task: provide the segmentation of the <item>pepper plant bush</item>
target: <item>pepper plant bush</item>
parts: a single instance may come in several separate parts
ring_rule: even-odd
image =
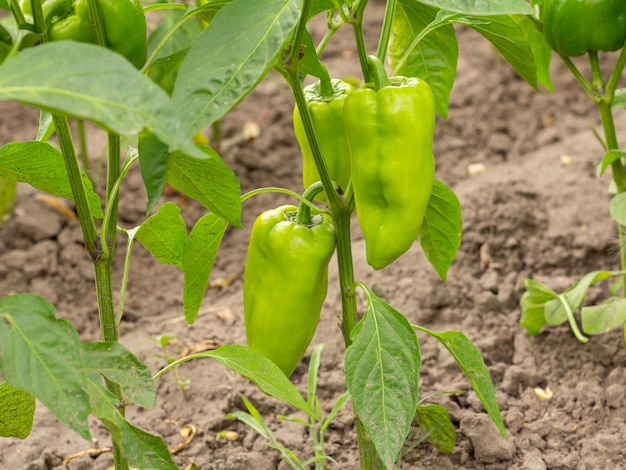
[[[556,292],[547,285],[533,279],[526,279],[524,283],[525,291],[520,300],[521,314],[520,325],[531,335],[537,335],[546,326],[554,326],[567,322],[574,336],[582,343],[588,342],[588,336],[601,334],[617,328],[626,328],[626,291],[624,283],[626,279],[626,171],[624,167],[625,152],[620,147],[613,117],[613,108],[626,108],[626,88],[618,89],[626,62],[626,5],[622,2],[603,0],[592,2],[581,2],[573,0],[544,0],[537,3],[538,16],[536,24],[555,53],[569,69],[587,95],[597,107],[602,125],[603,138],[599,132],[595,133],[604,152],[597,165],[596,171],[598,178],[610,169],[612,179],[609,191],[612,195],[609,209],[611,217],[617,226],[619,245],[620,270],[611,271],[599,270],[588,273],[561,293]],[[613,278],[610,296],[595,305],[583,305],[588,290],[593,284]],[[587,56],[592,77],[585,77],[574,57]]]
[[[145,38],[129,36],[118,49],[112,41],[118,32],[107,17],[108,0],[76,0],[76,14],[89,21],[92,34],[66,40],[53,34],[58,16],[51,16],[41,0],[23,2],[0,0],[0,6],[12,14],[0,29],[4,44],[0,76],[0,99],[17,101],[41,109],[40,129],[34,141],[10,143],[0,148],[0,176],[74,201],[89,258],[93,261],[102,340],[83,343],[71,323],[56,317],[53,304],[25,292],[0,299],[0,401],[0,435],[26,438],[32,425],[35,398],[86,439],[91,438],[86,416],[93,413],[113,435],[115,468],[177,468],[162,439],[132,425],[123,414],[129,402],[148,408],[156,401],[154,381],[184,360],[214,358],[256,383],[262,391],[299,409],[314,422],[322,422],[318,405],[302,396],[288,378],[314,333],[326,289],[328,259],[336,249],[342,299],[341,334],[345,342],[345,377],[354,412],[362,468],[393,468],[415,417],[425,434],[450,421],[443,407],[419,407],[420,346],[416,330],[441,342],[455,358],[502,435],[506,435],[488,371],[477,348],[460,331],[434,332],[413,324],[354,277],[349,221],[355,210],[365,236],[369,262],[375,270],[391,264],[418,239],[434,268],[444,281],[460,243],[462,228],[459,201],[451,190],[435,178],[432,139],[435,113],[446,119],[449,96],[455,78],[457,51],[454,23],[466,25],[488,39],[529,85],[550,87],[548,71],[549,48],[532,23],[536,11],[523,0],[505,0],[498,2],[435,0],[389,0],[376,52],[366,50],[363,31],[367,0],[204,0],[198,5],[159,2],[144,9],[161,11],[164,20],[148,39],[149,52],[144,61],[125,51],[142,49]],[[126,237],[128,251],[137,240],[160,262],[174,265],[184,273],[183,314],[189,324],[195,322],[219,246],[228,224],[241,229],[242,201],[257,194],[274,191],[287,193],[299,201],[299,207],[272,209],[253,231],[244,287],[246,325],[249,346],[230,345],[175,361],[151,377],[147,368],[118,342],[117,328],[123,317],[130,254],[121,279],[111,279],[118,232]],[[303,150],[306,190],[302,196],[281,188],[260,188],[242,196],[237,178],[212,147],[194,144],[192,138],[236,106],[272,69],[278,70],[292,90],[297,107],[295,131]],[[109,133],[105,193],[98,195],[79,165],[68,119],[91,121]],[[339,28],[352,28],[363,77],[356,87],[339,87],[318,57]],[[118,196],[124,176],[138,165],[148,194],[147,219],[136,228],[118,225]],[[166,183],[200,203],[208,210],[188,232],[179,207],[170,202],[158,205]],[[319,100],[327,109],[317,110],[301,85],[307,74],[319,80]],[[324,14],[329,30],[316,45],[307,29],[310,19]],[[431,441],[442,451],[452,451],[454,429]],[[357,313],[356,291],[364,292],[368,308],[361,317]],[[332,118],[345,126],[345,140],[338,126],[330,137],[326,125]],[[303,270],[308,274],[298,288],[288,286]],[[269,334],[284,331],[285,349]],[[122,153],[121,136],[137,143]],[[113,285],[120,288],[119,302],[114,306]],[[279,227],[294,233],[271,233]],[[290,312],[307,318],[286,318]],[[275,364],[282,353],[288,361]],[[288,334],[299,327],[303,335]],[[48,142],[53,133],[59,145]]]

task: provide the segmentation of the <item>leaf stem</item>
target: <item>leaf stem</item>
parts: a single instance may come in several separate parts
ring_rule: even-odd
[[[364,40],[363,21],[363,17],[364,11],[367,1],[361,1],[357,6],[356,10],[354,13],[352,22],[353,30],[357,48],[357,51],[365,83],[371,82],[373,79],[367,59],[368,55]]]
[[[106,190],[106,208],[109,219],[106,233],[103,227],[102,236],[104,241],[103,246],[103,250],[112,258],[115,254],[117,243],[117,225],[119,202],[119,186],[123,177],[120,174],[120,135],[109,131],[108,136],[108,156],[107,167]]]
[[[609,79],[606,86],[606,94],[607,100],[611,103],[613,102],[615,91],[619,83],[623,71],[626,64],[626,46],[621,51],[617,61]]]
[[[378,47],[376,55],[381,62],[384,62],[387,53],[387,49],[389,42],[397,4],[397,0],[387,0],[381,33],[379,38]]]
[[[328,24],[328,28],[326,32],[320,41],[316,49],[316,55],[319,57],[322,53],[326,47],[331,38],[342,25],[345,24],[341,17],[337,20],[334,19],[334,15],[332,11],[329,14]]]
[[[575,318],[572,310],[564,294],[561,294],[557,297],[565,309],[570,327],[575,337],[582,343],[587,343],[589,339],[582,335]]]
[[[562,60],[589,96],[592,96],[592,87],[590,83],[584,76],[572,61],[570,58],[562,55],[560,55]]]
[[[82,164],[83,170],[90,178],[93,183],[93,179],[90,174],[90,163],[88,157],[87,143],[85,129],[85,125],[83,120],[78,120],[76,123],[77,127],[79,148],[78,152],[80,160]]]
[[[132,250],[134,244],[135,236],[140,227],[136,227],[136,228],[124,231],[128,237],[121,283],[117,311],[115,318],[115,323],[118,327],[123,317],[127,287]]]
[[[275,187],[266,187],[262,188],[258,188],[250,191],[242,195],[240,199],[242,203],[254,196],[267,193],[278,193],[287,195],[298,199],[300,203],[303,203],[309,206],[312,210],[320,211],[319,207],[318,207],[310,201],[308,201],[299,194],[291,190],[285,188]]]
[[[112,181],[111,171],[107,171],[108,176],[107,181],[107,203],[102,225],[102,233],[111,234],[114,238],[117,231],[117,204],[112,204],[108,203],[109,199],[117,201],[119,198],[119,193],[120,187],[126,175],[134,163],[139,160],[139,154],[133,149],[129,153],[125,162],[114,181]],[[109,256],[112,252],[108,243],[102,246],[103,255]],[[119,168],[119,160],[117,164]]]

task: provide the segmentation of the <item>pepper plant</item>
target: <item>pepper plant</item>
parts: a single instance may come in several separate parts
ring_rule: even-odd
[[[353,409],[362,468],[394,467],[415,417],[424,434],[434,434],[433,422],[443,421],[441,429],[451,429],[443,407],[419,405],[420,346],[416,330],[440,341],[455,358],[501,433],[506,436],[489,373],[477,348],[460,331],[435,332],[411,322],[354,277],[349,219],[355,211],[365,238],[368,263],[379,270],[403,256],[418,238],[435,271],[444,279],[460,245],[462,228],[459,200],[434,174],[433,133],[436,113],[445,120],[458,56],[454,23],[470,27],[490,41],[530,86],[549,85],[546,42],[532,26],[534,10],[524,1],[388,0],[376,52],[366,50],[363,24],[368,0],[202,0],[199,6],[170,2],[145,7],[163,15],[163,23],[150,35],[147,58],[141,33],[116,42],[120,30],[144,31],[145,23],[134,0],[78,0],[68,2],[0,0],[0,6],[12,12],[12,27],[5,23],[0,35],[6,50],[0,69],[0,99],[11,99],[43,110],[36,140],[10,143],[0,148],[0,175],[74,201],[88,256],[93,262],[102,341],[81,342],[72,324],[56,317],[52,304],[26,292],[0,298],[0,371],[2,379],[1,435],[28,436],[36,397],[64,423],[89,439],[88,414],[94,414],[112,434],[115,468],[177,468],[162,439],[128,423],[123,411],[130,402],[149,408],[156,402],[154,381],[187,359],[214,358],[256,383],[262,391],[297,408],[318,424],[323,420],[311,396],[306,401],[288,378],[302,357],[314,333],[327,287],[327,264],[336,249],[341,297],[340,331],[346,346],[344,371]],[[118,342],[118,325],[123,319],[131,249],[137,240],[161,263],[173,264],[184,273],[182,314],[193,324],[204,297],[216,253],[228,224],[241,229],[242,201],[268,191],[292,195],[300,207],[270,208],[253,226],[244,282],[244,313],[248,346],[229,345],[174,361],[151,377],[146,367]],[[295,133],[303,149],[306,191],[301,195],[282,188],[259,188],[241,196],[237,178],[213,148],[194,144],[191,139],[235,107],[273,68],[279,71],[291,89],[296,104]],[[91,121],[109,133],[104,202],[79,167],[68,118]],[[337,30],[352,28],[363,81],[353,90],[333,79],[319,57]],[[123,227],[118,221],[118,199],[122,181],[138,163],[148,196],[147,219],[137,227]],[[166,184],[200,202],[207,210],[188,233],[179,208],[172,202],[158,205]],[[128,240],[122,279],[113,279],[110,268],[117,251],[117,234]],[[307,29],[310,19],[324,14],[329,29],[316,45]],[[110,24],[111,7],[126,8],[136,24]],[[82,26],[66,36],[55,35],[68,14]],[[454,432],[443,446],[440,435],[431,441],[442,451],[451,452]],[[121,136],[137,139],[122,161]],[[357,291],[363,292],[368,307],[361,317],[357,310]],[[302,82],[308,74],[320,81],[316,88],[305,90]],[[113,303],[114,280],[120,290],[118,304]],[[60,151],[47,140],[54,131]],[[341,124],[328,130],[330,120]]]
[[[569,69],[587,95],[597,107],[602,124],[604,139],[596,133],[605,154],[597,164],[596,172],[599,178],[610,168],[612,177],[610,190],[613,195],[609,206],[611,218],[616,222],[618,231],[621,269],[614,271],[599,270],[588,273],[579,281],[573,284],[564,292],[558,293],[539,281],[528,279],[524,282],[525,291],[520,301],[522,313],[520,324],[531,335],[537,335],[545,325],[557,325],[567,322],[576,338],[584,344],[588,341],[587,335],[597,335],[626,325],[626,290],[623,285],[626,278],[626,171],[624,165],[625,151],[619,147],[613,115],[613,108],[626,108],[626,89],[618,89],[626,62],[626,7],[623,2],[604,0],[590,2],[570,0],[545,0],[535,2],[536,9],[535,24],[544,35],[547,42]],[[612,295],[597,305],[585,305],[580,312],[580,326],[575,314],[583,304],[587,291],[592,284],[611,278],[617,278],[612,287]],[[573,58],[587,55],[592,77],[586,77]],[[613,60],[606,61],[613,66],[609,73],[601,68],[601,58],[613,52]]]

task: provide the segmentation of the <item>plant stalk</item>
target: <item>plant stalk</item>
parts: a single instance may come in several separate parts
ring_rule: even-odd
[[[611,107],[615,89],[617,82],[614,77],[623,70],[626,59],[624,51],[622,52],[606,88],[601,72],[597,53],[590,52],[589,56],[593,79],[592,90],[591,97],[597,106],[601,119],[605,139],[606,151],[619,149],[619,146]],[[618,194],[626,191],[626,172],[621,159],[617,159],[611,163],[612,175]],[[618,224],[618,232],[620,251],[621,270],[626,270],[626,228]],[[622,295],[626,298],[626,275],[622,279],[623,286]]]
[[[337,258],[340,286],[342,307],[341,330],[346,348],[352,344],[350,335],[357,322],[357,318],[356,297],[352,288],[355,280],[354,275],[353,262],[351,244],[350,219],[351,214],[345,206],[340,211],[333,214],[336,226],[337,254]]]
[[[350,335],[357,322],[357,313],[355,292],[353,288],[354,282],[354,274],[350,232],[350,221],[351,211],[347,206],[343,206],[340,211],[334,214],[336,226],[337,246],[337,258],[339,274],[342,308],[341,329],[346,349],[352,342]],[[354,416],[360,459],[360,469],[365,470],[380,469],[380,462],[375,448],[366,430],[355,412]]]
[[[357,433],[360,462],[360,470],[373,470],[381,468],[381,463],[374,446],[358,416],[355,413],[354,418]]]
[[[299,110],[302,120],[303,125],[322,184],[324,188],[331,213],[335,214],[341,206],[342,202],[334,189],[327,165],[313,124],[311,115],[307,105],[305,96],[295,66],[290,66],[284,71],[295,98],[296,104]]]
[[[77,158],[68,122],[66,117],[57,113],[53,113],[53,119],[60,148],[62,153],[72,192],[87,251],[91,259],[95,262],[101,255],[101,241],[98,235],[89,206],[87,196]]]
[[[312,120],[297,72],[297,60],[292,50],[291,60],[285,71],[285,75],[294,94],[296,104],[300,112],[307,137],[322,184],[327,196],[328,204],[336,225],[337,257],[340,285],[342,307],[341,330],[347,348],[351,343],[350,335],[357,321],[356,299],[352,288],[354,283],[354,275],[350,233],[350,222],[351,210],[344,200],[338,196],[334,190],[330,176]],[[355,414],[358,443],[362,469],[373,469],[378,468],[378,459],[376,451],[365,429]],[[363,35],[362,22],[363,11],[367,2],[363,0],[356,8],[353,25],[363,72],[368,81],[370,75]],[[310,0],[306,0],[303,9],[303,15],[308,9]],[[301,22],[306,22],[306,17]],[[293,45],[297,47],[297,41]]]
[[[101,255],[94,259],[94,267],[101,333],[103,341],[118,342],[118,333],[112,287],[112,262],[117,246],[117,239],[118,193],[112,189],[117,185],[120,174],[120,138],[119,134],[108,132],[108,152],[105,205],[107,211],[110,215],[108,224],[100,235],[101,246],[102,250]],[[107,48],[107,39],[103,21],[97,0],[88,0],[88,7],[91,29],[97,44]],[[112,436],[113,445],[114,465],[115,470],[128,470],[129,466],[116,439]],[[118,410],[123,417],[126,409],[122,399],[120,387],[115,383],[105,380],[108,389],[119,401]]]

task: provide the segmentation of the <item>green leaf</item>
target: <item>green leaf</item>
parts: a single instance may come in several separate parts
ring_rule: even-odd
[[[446,280],[448,270],[454,260],[461,243],[462,229],[462,217],[460,203],[456,195],[441,181],[435,180],[427,209],[420,230],[419,238],[423,249],[428,259],[442,280]]]
[[[626,88],[622,88],[615,90],[614,98],[612,103],[612,107],[617,108],[626,109]]]
[[[525,35],[533,54],[536,70],[537,81],[546,88],[546,91],[553,92],[553,86],[550,74],[550,66],[552,55],[552,50],[545,40],[545,36],[537,28],[533,20],[528,16],[514,16],[513,18],[519,25],[521,32]]]
[[[146,213],[149,214],[158,202],[167,182],[167,168],[169,163],[170,155],[167,145],[160,141],[153,132],[146,130],[139,133],[138,144],[138,149],[141,175],[147,191],[148,201]]]
[[[291,405],[310,416],[315,417],[314,412],[293,384],[277,366],[271,360],[247,347],[238,345],[225,345],[215,350],[198,353],[193,357],[210,357],[255,383],[262,392],[278,400]]]
[[[481,0],[419,0],[419,2],[425,4],[452,12],[476,16],[487,16],[513,14],[532,15],[535,13],[534,9],[527,4],[524,0],[491,0],[487,1]]]
[[[454,425],[446,408],[437,404],[429,404],[425,405],[419,405],[416,410],[416,419],[420,429],[427,437],[428,442],[436,448],[440,453],[451,454],[454,450],[456,443],[456,430]]]
[[[469,26],[490,41],[521,77],[534,88],[538,89],[537,80],[537,67],[535,63],[535,57],[527,36],[529,25],[528,18],[516,16],[491,16],[488,24],[470,24]]]
[[[612,219],[617,223],[622,226],[626,226],[626,193],[619,193],[611,199],[609,207],[610,214]]]
[[[199,159],[181,152],[177,152],[171,155],[167,172],[167,179],[171,186],[202,204],[208,210],[222,217],[236,227],[243,228],[241,222],[241,213],[240,186],[237,178],[230,168],[226,165],[218,154],[210,147],[198,145],[198,148],[205,154],[205,158]]]
[[[506,431],[503,423],[498,404],[496,399],[495,390],[489,371],[478,348],[460,331],[451,331],[440,333],[436,333],[420,326],[414,325],[418,329],[432,336],[440,342],[450,353],[456,361],[470,382],[474,391],[503,437],[507,437]]]
[[[421,40],[416,48],[411,51],[403,67],[397,68],[397,66],[417,34],[435,19],[437,10],[412,0],[400,0],[397,5],[396,13],[393,22],[388,54],[390,63],[395,75],[419,77],[429,84],[434,94],[437,112],[443,119],[447,119],[450,93],[455,81],[458,53],[458,46],[453,26],[447,25],[438,28]]]
[[[4,62],[8,55],[10,51],[13,44],[13,37],[11,33],[5,26],[5,24],[0,24],[0,63]],[[0,0],[0,6],[2,3],[6,3],[5,0]],[[5,15],[4,20],[8,19]]]
[[[524,279],[524,287],[528,292],[534,302],[539,303],[545,303],[550,300],[558,297],[558,294],[544,284],[540,282],[533,279]]]
[[[333,0],[312,0],[310,9],[309,14],[309,19],[323,11],[331,10],[335,8],[335,4],[334,4]]]
[[[546,324],[545,313],[545,303],[538,303],[534,302],[529,292],[524,292],[520,299],[520,307],[522,312],[519,324],[525,329],[528,336],[536,336]]]
[[[264,421],[262,416],[261,414],[256,408],[245,396],[241,395],[242,400],[244,403],[249,413],[254,419],[257,423],[261,424],[265,427]],[[269,432],[268,436],[272,434],[270,430],[266,428]]]
[[[322,424],[321,431],[324,432],[330,425],[335,417],[351,397],[349,391],[346,391],[340,396],[332,409]]]
[[[83,370],[99,373],[120,386],[123,396],[127,402],[134,403],[145,408],[153,408],[156,404],[156,389],[149,369],[121,344],[117,342],[88,342],[83,344],[82,351],[85,366]]]
[[[303,38],[303,43],[301,47],[302,57],[298,62],[298,70],[302,73],[310,75],[325,80],[331,80],[327,69],[320,61],[316,53],[312,38],[309,32],[305,30]]]
[[[176,111],[172,106],[168,96],[158,85],[141,73],[120,55],[100,46],[72,41],[57,41],[24,50],[0,66],[0,99],[11,99],[43,109],[63,113],[76,118],[92,121],[108,130],[124,135],[136,135],[147,127],[169,146],[170,151],[181,150],[200,156],[176,118]]]
[[[321,360],[321,353],[324,347],[324,344],[317,344],[314,348],[311,354],[308,370],[307,402],[313,409],[314,407],[317,389],[318,374]]]
[[[520,321],[520,325],[526,329],[528,335],[533,336],[539,334],[540,330],[546,325],[545,312],[545,304],[552,299],[558,299],[558,294],[553,291],[541,282],[531,279],[524,279],[524,287],[526,290],[522,295],[520,301],[520,306],[522,313]]]
[[[613,297],[608,299],[600,305],[594,306],[583,307],[581,311],[581,322],[583,331],[588,334],[593,335],[602,334],[619,327],[623,328],[626,322],[626,299]]]
[[[153,52],[155,47],[169,34],[176,25],[177,27],[173,35],[169,37],[163,48],[158,53],[156,58],[161,59],[165,57],[171,56],[185,49],[189,48],[202,32],[202,27],[198,21],[184,21],[182,25],[178,24],[180,19],[188,13],[178,9],[168,9],[160,11],[160,20],[159,24],[150,35],[148,43],[149,55]]]
[[[31,433],[36,405],[35,397],[29,393],[16,389],[5,382],[0,384],[0,437],[15,437],[21,439],[25,439]]]
[[[185,248],[187,241],[187,235],[186,224],[180,214],[180,208],[172,202],[166,202],[155,214],[144,221],[138,230],[135,237],[153,257],[163,264],[175,264],[181,271],[184,270],[184,260]]]
[[[618,160],[621,158],[626,157],[626,151],[616,150],[618,149],[613,149],[606,152],[601,161],[596,168],[596,174],[598,178],[602,176],[608,167],[610,167],[613,162]]]
[[[87,390],[89,395],[92,411],[103,423],[127,460],[129,465],[138,469],[179,470],[172,458],[165,442],[160,438],[130,424],[120,413],[117,407],[117,399],[99,383],[101,381],[95,379],[88,382]]]
[[[148,76],[150,78],[162,88],[169,95],[171,95],[177,78],[180,67],[190,48],[186,48],[169,56],[158,59],[154,63],[150,68]]]
[[[87,421],[89,404],[85,389],[85,380],[81,372],[83,365],[80,354],[81,346],[77,332],[71,324],[65,320],[55,318],[54,306],[43,298],[30,294],[17,294],[0,298],[0,372],[7,383],[34,396],[40,401],[61,421],[87,439],[91,438]]]
[[[299,19],[301,0],[234,0],[219,11],[209,26],[194,43],[183,63],[173,93],[173,99],[178,110],[181,122],[185,123],[187,136],[191,137],[208,125],[218,120],[248,94],[272,68],[283,51]]]
[[[198,9],[197,17],[201,19],[204,23],[208,25],[213,19],[220,10],[226,5],[232,2],[234,0],[208,0],[202,7]]]
[[[227,221],[211,212],[199,219],[192,229],[188,239],[183,262],[184,281],[183,296],[183,302],[185,317],[188,324],[192,324],[195,320],[205,295],[213,265],[220,245],[227,226]]]
[[[53,117],[51,113],[47,111],[41,111],[40,114],[39,125],[37,135],[35,140],[43,142],[47,142],[54,133],[55,131],[55,126],[53,121]]]
[[[347,387],[352,397],[355,412],[365,427],[382,461],[387,468],[392,468],[409,432],[418,402],[418,381],[421,364],[420,347],[416,336],[409,323],[404,316],[378,298],[372,291],[363,286],[366,291],[370,306],[351,334],[353,343],[347,348],[345,356],[345,372]]]
[[[242,395],[244,402],[250,413],[239,411],[227,414],[226,419],[237,419],[250,427],[267,440],[271,440],[273,434],[269,428],[265,424],[261,415],[252,404]]]
[[[29,184],[41,191],[57,196],[66,198],[73,201],[73,195],[62,154],[48,143],[36,141],[13,142],[0,147],[0,176],[17,181]],[[83,183],[86,189],[90,210],[94,217],[103,218],[100,198],[94,190],[91,182],[87,176],[82,174]]]
[[[577,310],[584,300],[586,294],[589,287],[595,283],[619,274],[619,272],[603,271],[593,271],[584,276],[579,282],[572,285],[564,294],[564,298],[573,312]],[[546,303],[545,308],[545,314],[546,322],[550,325],[559,325],[568,319],[567,311],[560,299],[553,299]]]

